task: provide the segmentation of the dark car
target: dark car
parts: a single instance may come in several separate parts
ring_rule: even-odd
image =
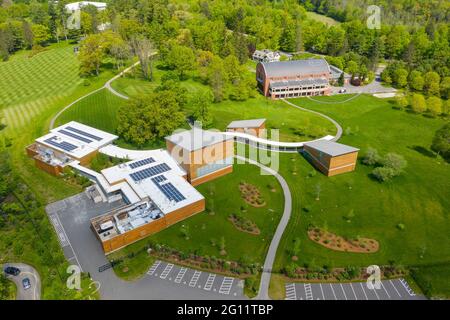
[[[26,278],[22,280],[22,284],[24,289],[26,290],[30,288],[31,288],[31,283],[29,279],[30,278]]]
[[[4,271],[6,274],[16,276],[20,274],[20,269],[16,268],[17,267],[13,267],[9,266],[11,267],[6,267],[4,270]]]

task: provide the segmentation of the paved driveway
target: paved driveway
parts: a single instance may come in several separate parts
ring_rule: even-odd
[[[2,266],[2,273],[4,268],[8,266],[12,266],[20,269],[21,273],[17,276],[7,275],[7,278],[15,283],[17,289],[16,300],[40,300],[41,294],[41,282],[40,277],[37,271],[32,267],[28,265],[21,263],[7,263]],[[28,289],[24,289],[21,281],[27,277],[30,281],[31,287]]]
[[[404,279],[395,279],[393,280],[382,280],[380,289],[369,289],[366,283],[361,282],[345,283],[294,283],[286,284],[286,300],[422,300],[426,299],[424,296],[416,295]]]

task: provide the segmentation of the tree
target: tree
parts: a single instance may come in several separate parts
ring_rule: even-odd
[[[369,147],[362,161],[365,165],[367,165],[371,166],[375,165],[380,162],[380,157],[377,150],[373,148]]]
[[[83,75],[89,75],[95,72],[98,77],[100,70],[100,66],[102,62],[105,53],[105,49],[102,45],[103,43],[102,35],[97,34],[87,36],[81,43],[80,50],[78,56],[80,63],[80,73]]]
[[[170,134],[184,122],[184,114],[181,110],[181,106],[177,98],[178,93],[170,90],[161,90],[138,98],[132,99],[125,105],[118,110],[118,124],[117,132],[127,141],[136,144],[139,148],[148,143],[153,142]]]
[[[194,70],[196,65],[196,59],[193,51],[191,48],[179,45],[173,45],[171,49],[165,58],[166,65],[169,69],[174,70],[178,73],[180,79],[184,79],[187,71]]]
[[[450,97],[450,77],[448,76],[443,78],[440,85],[441,95],[443,99],[449,99]]]
[[[398,87],[403,88],[407,85],[408,81],[407,82],[408,72],[406,69],[402,68],[398,68],[394,70],[393,77],[393,81]]]
[[[33,24],[31,28],[34,36],[34,40],[33,43],[37,45],[42,45],[46,43],[51,37],[48,27],[44,25],[38,24]]]
[[[203,127],[206,128],[210,127],[213,119],[210,110],[210,106],[213,101],[214,97],[211,91],[207,90],[199,93],[193,97],[192,101],[192,105],[194,108],[193,118],[197,121],[201,122]]]
[[[396,175],[400,174],[407,165],[407,161],[404,158],[404,157],[398,154],[394,153],[389,153],[382,159],[381,163],[384,167],[392,169],[395,174]]]
[[[442,101],[440,98],[433,96],[432,96],[428,98],[426,102],[428,111],[434,116],[436,116],[442,113]]]
[[[225,70],[223,60],[215,56],[212,60],[208,67],[207,72],[207,83],[211,86],[213,93],[215,102],[221,102],[225,97],[225,87],[228,80],[227,74]]]
[[[350,75],[351,73],[352,80],[354,80],[356,74],[358,73],[359,69],[358,63],[354,61],[349,61],[347,64],[346,70]]]
[[[24,39],[24,43],[27,49],[31,49],[34,43],[34,35],[32,30],[31,25],[28,21],[24,20],[23,23],[23,29]]]
[[[153,58],[154,44],[147,38],[141,37],[139,38],[134,38],[130,41],[133,51],[137,56],[140,62],[140,65],[144,78],[151,81],[153,80]]]
[[[344,72],[342,72],[339,77],[338,82],[337,82],[340,87],[344,86],[345,82],[345,77]]]
[[[424,88],[427,94],[432,95],[439,95],[440,91],[440,78],[439,74],[433,71],[428,71],[424,76],[424,82],[425,80]]]
[[[423,95],[415,93],[412,95],[411,102],[411,106],[412,110],[416,113],[421,113],[426,111],[426,101]]]
[[[401,93],[396,95],[396,101],[398,108],[403,109],[405,109],[409,104],[409,103],[408,99],[404,93]]]
[[[422,76],[421,72],[414,70],[410,73],[409,78],[409,87],[417,91],[422,91],[423,89],[424,83],[424,79]]]
[[[447,123],[440,129],[436,132],[432,142],[431,149],[439,154],[448,162],[450,162],[450,123]]]

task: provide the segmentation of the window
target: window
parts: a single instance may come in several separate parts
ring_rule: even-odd
[[[197,169],[197,177],[200,177],[206,175],[224,168],[233,164],[233,157],[228,157],[230,158],[223,159],[213,163],[208,164]]]

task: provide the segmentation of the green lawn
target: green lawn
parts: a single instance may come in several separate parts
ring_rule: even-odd
[[[381,264],[415,265],[450,261],[446,252],[450,252],[450,243],[447,238],[450,233],[450,176],[449,165],[440,158],[428,157],[420,148],[429,149],[435,131],[443,125],[444,121],[393,109],[391,101],[363,95],[347,103],[339,104],[322,104],[308,100],[298,99],[293,102],[311,109],[323,112],[337,120],[345,128],[350,127],[353,134],[343,136],[340,142],[360,148],[360,156],[370,147],[376,148],[382,154],[393,152],[403,155],[408,162],[408,166],[403,174],[390,182],[382,184],[370,179],[371,168],[359,163],[355,172],[328,178],[320,174],[313,177],[307,177],[312,168],[300,155],[281,155],[281,173],[288,182],[294,197],[293,214],[280,246],[275,266],[279,269],[291,262],[287,252],[294,238],[299,237],[302,242],[298,264],[311,263],[321,266],[326,264],[336,266]],[[330,231],[343,236],[353,237],[357,236],[373,238],[380,242],[380,251],[373,254],[352,254],[332,251],[314,243],[307,238],[306,229],[309,224],[325,227]],[[352,209],[356,215],[349,224],[344,218]],[[320,201],[315,200],[315,190],[318,183],[321,187]],[[395,227],[401,222],[407,227],[402,232]],[[301,209],[308,206],[312,209],[308,213]],[[323,97],[317,99],[326,101],[336,99]],[[297,172],[296,177],[291,173]]]
[[[116,96],[106,89],[103,89],[91,95],[80,101],[62,113],[58,118],[56,122],[56,126],[61,125],[70,121],[74,120],[96,128],[110,132],[115,133],[118,124],[117,121],[117,112],[120,107],[126,103],[126,100]]]
[[[32,57],[29,57],[29,51],[23,51],[12,56],[10,60],[6,62],[0,62],[0,107],[0,111],[3,111],[6,123],[11,129],[18,129],[32,122],[33,118],[44,110],[49,109],[53,103],[74,93],[77,87],[82,83],[82,79],[78,76],[78,64],[76,56],[73,52],[73,46],[61,43],[49,47],[44,51]]]
[[[330,17],[324,16],[326,15],[319,14],[315,12],[307,12],[307,17],[313,20],[315,20],[326,24],[330,26],[338,25],[340,22],[337,21]]]
[[[182,251],[239,261],[263,263],[265,255],[282,213],[284,206],[284,199],[282,191],[276,179],[269,175],[261,175],[258,167],[248,164],[235,164],[233,173],[196,187],[206,198],[206,211],[178,223],[167,229],[129,246],[112,255],[111,258],[122,256],[139,250],[149,241],[165,244]],[[257,208],[246,204],[242,198],[238,187],[241,180],[257,186],[266,203],[265,206]],[[240,213],[245,217],[256,223],[261,232],[258,236],[237,230],[228,219],[229,214]],[[219,244],[222,236],[225,240],[227,255],[222,257],[220,253]],[[182,225],[187,226],[189,231],[189,240],[184,239],[180,229]],[[130,261],[129,269],[131,274],[145,272],[142,268],[133,267]],[[147,255],[143,255],[140,259],[142,263],[149,259]],[[127,275],[127,277],[134,278],[138,275]],[[241,211],[243,206],[245,211]]]

